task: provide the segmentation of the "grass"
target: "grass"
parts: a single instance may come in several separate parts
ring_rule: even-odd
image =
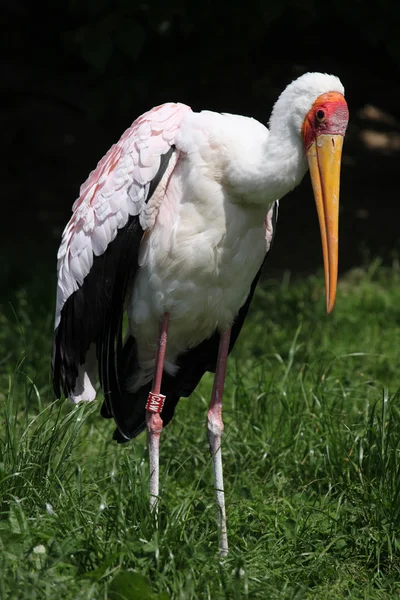
[[[258,294],[237,348],[230,359],[224,404],[225,431],[223,453],[230,549],[228,559],[219,560],[211,469],[205,427],[205,416],[213,379],[206,375],[192,398],[180,402],[175,419],[162,435],[160,525],[158,532],[148,509],[148,471],[145,435],[128,445],[118,446],[111,441],[112,424],[99,416],[99,404],[71,408],[66,402],[52,402],[49,367],[52,321],[52,299],[43,299],[43,285],[22,291],[0,312],[0,597],[20,600],[45,598],[130,600],[205,599],[390,599],[400,594],[400,417],[399,370],[400,272],[396,269],[382,269],[377,262],[367,271],[352,271],[341,281],[334,315],[325,316],[322,279],[314,277],[301,281],[266,282]]]

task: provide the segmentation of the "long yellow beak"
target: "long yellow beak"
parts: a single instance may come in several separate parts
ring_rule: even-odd
[[[331,312],[334,306],[336,295],[338,267],[338,228],[339,206],[340,172],[343,141],[343,135],[337,135],[321,134],[310,146],[307,154],[311,179],[318,213],[321,235],[325,275],[326,305],[327,313]]]

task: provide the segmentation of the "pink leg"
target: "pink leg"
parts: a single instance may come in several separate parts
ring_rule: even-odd
[[[221,334],[216,369],[212,394],[207,417],[208,435],[213,462],[214,482],[217,510],[217,517],[220,529],[220,556],[226,556],[228,552],[228,546],[224,492],[222,463],[221,440],[224,429],[222,418],[222,402],[226,370],[227,359],[228,355],[231,330]]]
[[[150,509],[157,511],[157,504],[159,493],[159,455],[160,435],[163,427],[163,423],[160,414],[164,404],[165,397],[160,392],[166,349],[169,314],[165,313],[161,322],[160,327],[154,377],[151,391],[146,406],[146,422],[148,430],[148,440],[150,471]]]

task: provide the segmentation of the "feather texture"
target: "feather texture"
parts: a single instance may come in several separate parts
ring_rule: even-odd
[[[130,439],[144,427],[144,408],[154,369],[159,321],[167,311],[170,315],[162,391],[168,395],[162,418],[168,423],[179,397],[191,394],[205,370],[214,370],[220,333],[232,327],[231,349],[241,329],[275,231],[278,200],[299,184],[308,168],[300,126],[319,92],[344,90],[337,78],[319,74],[307,74],[288,86],[275,104],[269,130],[255,119],[206,111],[194,113],[186,105],[169,103],[155,108],[136,120],[104,157],[82,186],[70,220],[63,234],[58,256],[58,283],[52,367],[55,392],[60,396],[61,390],[74,401],[94,399],[94,368],[98,362],[100,384],[104,393],[103,416],[115,418],[119,433],[115,436],[121,441]],[[125,308],[129,319],[129,329],[124,346],[122,342],[122,321]]]
[[[184,114],[190,112],[190,108],[182,104],[169,103],[153,109],[140,117],[125,132],[117,143],[113,145],[81,187],[79,197],[73,205],[73,214],[63,233],[58,255],[58,279],[55,327],[59,324],[62,309],[66,301],[82,284],[92,265],[93,257],[102,255],[110,242],[114,241],[118,230],[126,225],[129,217],[139,215],[141,227],[145,230],[150,227],[155,218],[154,213],[150,219],[146,213],[142,218],[141,214],[145,206],[151,182],[159,171],[161,156],[167,153],[173,144],[175,135]]]
[[[93,376],[85,371],[86,355],[91,344],[97,344],[97,355],[104,376],[105,355],[115,343],[120,327],[127,284],[134,276],[138,263],[138,253],[143,233],[154,223],[163,195],[158,193],[156,202],[151,201],[158,184],[163,189],[162,182],[166,169],[171,174],[180,154],[174,150],[173,140],[182,118],[190,109],[184,105],[171,103],[154,109],[140,117],[123,135],[100,162],[80,189],[80,196],[73,206],[73,214],[64,231],[58,255],[58,275],[57,298],[52,360],[52,369],[55,392],[58,397],[62,391],[74,401],[94,399]],[[110,309],[118,315],[118,319],[109,319]],[[111,378],[115,384],[117,377],[115,372]]]

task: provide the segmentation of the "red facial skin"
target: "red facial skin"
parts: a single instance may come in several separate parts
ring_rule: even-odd
[[[329,92],[319,96],[308,113],[303,123],[302,129],[305,151],[307,152],[311,145],[319,135],[327,134],[336,135],[344,135],[348,124],[349,114],[347,104],[342,94],[335,92]],[[318,111],[323,111],[323,114]]]

